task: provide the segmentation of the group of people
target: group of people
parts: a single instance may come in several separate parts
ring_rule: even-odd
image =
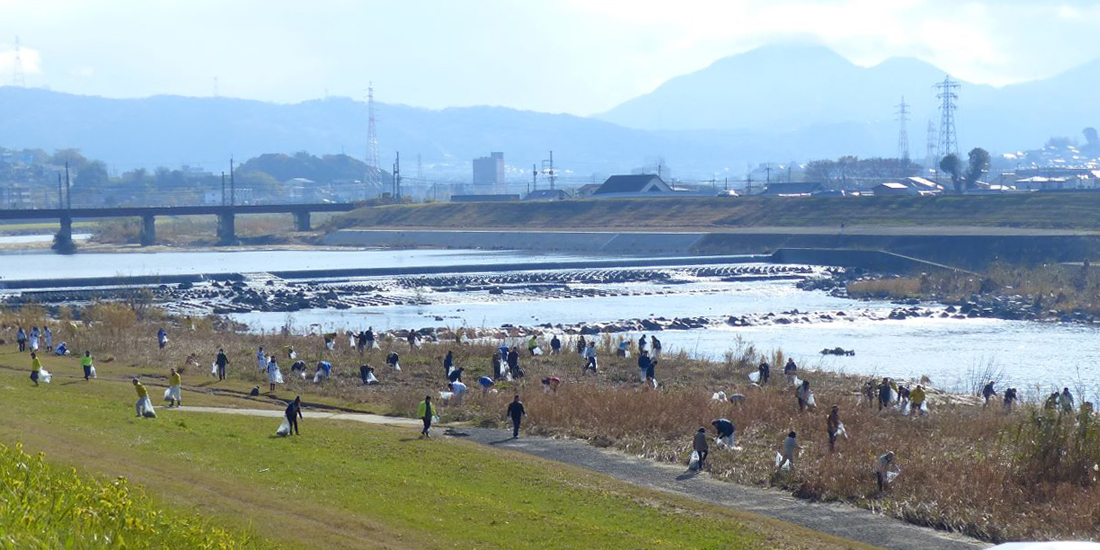
[[[863,396],[871,407],[877,406],[878,411],[889,410],[892,406],[906,414],[911,414],[919,416],[928,415],[927,394],[923,384],[918,384],[912,388],[896,382],[888,377],[883,377],[881,381],[869,380],[864,384],[862,391]]]
[[[16,340],[18,346],[19,352],[23,353],[29,351],[36,354],[43,346],[46,352],[50,352],[54,351],[54,346],[53,342],[54,338],[53,332],[49,326],[43,326],[41,331],[37,325],[32,327],[29,333],[21,326],[17,329]]]

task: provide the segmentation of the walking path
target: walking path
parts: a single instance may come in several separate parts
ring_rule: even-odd
[[[913,525],[845,504],[815,503],[793,497],[783,492],[712,480],[704,474],[691,474],[682,467],[659,463],[597,448],[580,441],[537,437],[510,438],[510,431],[479,428],[453,428],[447,430],[447,435],[495,447],[526,453],[543,458],[592,470],[631,484],[668,492],[735,509],[756,513],[850,540],[896,550],[974,550],[992,546],[973,539]],[[316,412],[306,409],[306,419],[334,419],[420,428],[420,420],[358,413],[334,412]],[[276,418],[282,417],[283,411],[205,407],[182,407],[182,411],[246,415]]]

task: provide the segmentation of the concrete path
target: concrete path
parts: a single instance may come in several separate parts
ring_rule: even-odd
[[[513,440],[509,431],[478,428],[448,428],[445,434],[490,446],[520,452],[602,473],[621,481],[777,519],[846,539],[895,550],[975,550],[992,546],[973,539],[913,525],[844,504],[813,503],[782,492],[712,480],[705,474],[692,474],[682,467],[659,463],[597,448],[580,441],[526,436]],[[306,410],[306,419],[335,419],[420,428],[420,420],[365,414]],[[182,407],[182,411],[259,416],[276,418],[282,416],[282,411],[204,407]]]

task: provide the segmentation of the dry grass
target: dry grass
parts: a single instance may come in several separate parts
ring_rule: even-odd
[[[219,346],[230,355],[230,387],[267,386],[254,360],[257,346],[276,351],[285,374],[290,375],[285,350],[292,345],[311,370],[320,358],[334,363],[337,376],[319,385],[290,377],[278,396],[301,394],[304,399],[386,414],[410,415],[422,396],[444,390],[442,356],[452,348],[471,392],[464,404],[444,407],[444,418],[493,425],[502,423],[506,403],[519,391],[531,412],[526,428],[533,433],[576,437],[656,460],[686,463],[693,431],[722,416],[736,423],[739,451],[714,451],[709,475],[738,483],[780,487],[809,499],[846,501],[917,523],[962,532],[991,541],[1099,537],[1100,491],[1095,464],[1100,463],[1100,430],[1092,417],[1046,416],[1030,408],[1010,416],[998,406],[988,408],[941,398],[929,417],[917,418],[873,410],[858,394],[864,380],[819,372],[799,373],[812,382],[819,408],[800,414],[792,389],[781,383],[782,352],[772,352],[767,358],[773,366],[772,384],[762,390],[749,384],[747,375],[763,357],[754,347],[735,340],[722,362],[697,361],[683,354],[663,356],[657,367],[660,391],[644,391],[637,380],[636,360],[615,357],[611,351],[618,341],[608,334],[600,339],[600,375],[581,377],[581,359],[572,351],[559,356],[521,357],[528,377],[516,382],[499,384],[497,393],[483,394],[476,386],[477,377],[491,372],[490,357],[498,342],[474,344],[429,343],[412,351],[404,341],[393,339],[362,356],[340,334],[335,351],[326,350],[320,336],[234,333],[216,318],[144,320],[102,307],[73,315],[94,322],[55,323],[56,341],[67,340],[75,353],[90,348],[99,361],[112,361],[137,373],[165,376],[169,366],[185,367],[185,384],[209,379],[209,366]],[[875,456],[895,450],[903,473],[889,492],[877,495],[871,468]],[[786,432],[796,430],[805,449],[792,473],[775,476],[773,458]],[[825,426],[826,409],[836,403],[852,439],[839,442],[837,454],[829,454]],[[0,314],[9,335],[16,322],[41,325],[46,313],[36,307]],[[373,364],[383,385],[365,388],[358,380],[358,365]],[[740,405],[711,401],[712,392],[745,393],[747,401]],[[396,374],[384,366],[384,356],[391,348],[400,352],[402,371]],[[544,394],[539,380],[547,375],[563,378],[561,390]],[[170,331],[167,350],[157,350],[155,334],[159,321]],[[508,342],[523,347],[515,335]]]
[[[847,284],[847,293],[854,298],[872,298],[876,299],[893,298],[903,298],[918,297],[922,295],[920,279],[898,277],[892,278],[857,280]]]

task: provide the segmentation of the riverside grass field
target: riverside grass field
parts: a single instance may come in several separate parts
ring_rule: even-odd
[[[45,366],[54,376],[52,383],[33,388],[20,364],[28,357],[6,350],[0,356],[0,387],[9,421],[0,426],[5,486],[0,509],[0,548],[456,548],[791,548],[869,548],[776,521],[632,486],[580,469],[450,438],[419,440],[415,430],[337,421],[311,421],[307,410],[300,437],[274,438],[278,419],[208,414],[158,408],[158,419],[134,418],[130,375],[161,370],[100,361],[97,380],[84,382],[76,357],[46,357]],[[183,393],[186,405],[235,406],[242,400],[188,389]]]
[[[657,371],[661,391],[640,392],[634,360],[613,357],[613,335],[599,338],[601,376],[582,378],[576,354],[523,358],[528,376],[517,383],[502,383],[498,394],[472,393],[463,404],[442,409],[443,422],[467,422],[483,426],[499,425],[513,389],[520,392],[531,413],[525,427],[530,434],[576,438],[655,461],[686,464],[693,430],[723,415],[737,425],[739,453],[716,453],[709,461],[711,478],[749,485],[774,487],[806,499],[845,502],[912,522],[992,541],[1098,537],[1100,516],[1077,512],[1100,509],[1100,491],[1094,465],[1100,462],[1100,427],[1091,414],[1069,416],[1045,412],[1034,402],[1043,396],[1021,387],[1022,396],[1033,400],[1010,415],[999,406],[981,407],[972,396],[934,396],[931,416],[918,418],[874,411],[858,394],[865,379],[820,372],[802,372],[813,384],[820,410],[799,414],[791,389],[775,383],[754,391],[746,376],[763,358],[777,366],[786,362],[781,351],[763,353],[737,341],[723,361],[697,360],[683,353],[663,356]],[[159,318],[153,309],[142,322],[123,304],[99,304],[81,312],[86,322],[62,321],[54,333],[74,350],[93,349],[102,378],[92,383],[64,379],[79,374],[77,357],[46,357],[46,368],[59,377],[48,387],[32,390],[26,377],[30,359],[9,345],[0,355],[0,366],[8,370],[4,391],[12,393],[15,423],[0,427],[0,442],[22,442],[67,465],[85,465],[80,439],[93,432],[89,447],[113,445],[101,470],[111,476],[137,472],[161,493],[192,495],[182,503],[191,506],[205,498],[192,485],[173,483],[171,469],[160,469],[164,453],[181,460],[189,482],[199,479],[204,487],[241,486],[247,496],[229,498],[217,515],[224,520],[251,508],[233,502],[318,496],[301,485],[282,485],[279,492],[256,496],[250,483],[271,487],[260,466],[300,444],[267,441],[277,423],[249,418],[199,420],[198,415],[179,418],[184,424],[171,429],[177,411],[168,411],[153,426],[119,418],[131,414],[134,396],[128,377],[140,374],[154,396],[167,379],[169,365],[184,369],[185,404],[280,408],[300,393],[308,406],[410,417],[423,396],[443,390],[442,355],[452,347],[470,382],[490,371],[489,358],[496,344],[429,343],[412,351],[404,341],[388,338],[380,349],[362,356],[344,342],[329,352],[318,336],[232,332],[216,319]],[[343,481],[372,466],[371,457],[407,454],[409,432],[356,426],[351,431],[389,433],[388,445],[366,451],[348,439],[344,453],[312,445],[292,456],[305,464],[286,474],[326,477],[333,465],[357,465],[329,481],[350,492]],[[319,386],[291,376],[274,393],[248,398],[252,386],[267,387],[266,377],[256,369],[255,350],[260,345],[281,355],[291,346],[311,365],[321,357],[335,364],[335,377]],[[527,459],[482,448],[461,447],[467,458],[455,462],[441,446],[416,447],[435,470],[438,480],[458,481],[470,460],[500,460],[501,468],[478,472],[485,484],[500,483],[511,475],[506,462]],[[886,494],[876,494],[869,464],[885,450],[895,450],[905,473]],[[773,457],[783,435],[796,428],[806,449],[794,474],[775,477]],[[832,456],[825,443],[824,414],[832,403],[842,406],[841,418],[853,436]],[[43,325],[45,311],[27,306],[16,312],[0,313],[0,326],[12,334],[16,325]],[[218,383],[204,367],[223,346],[231,359],[228,380]],[[745,406],[712,402],[712,391],[748,392]],[[375,364],[382,385],[368,387],[359,382],[358,364]],[[570,480],[580,471],[537,462],[550,479]],[[391,348],[402,353],[400,374],[385,369],[382,359]],[[543,394],[538,382],[541,376],[561,376],[562,390]],[[257,468],[233,470],[234,478],[212,479],[211,472],[244,463]],[[158,351],[154,335],[158,326],[168,326],[171,344]],[[404,461],[396,461],[386,483],[403,484]],[[260,535],[278,530],[278,519],[271,517]],[[308,422],[313,437],[327,429]],[[151,444],[151,434],[159,434],[167,444]],[[482,497],[464,492],[464,497],[478,502]],[[341,424],[339,439],[351,433]],[[558,490],[547,481],[546,492]]]

